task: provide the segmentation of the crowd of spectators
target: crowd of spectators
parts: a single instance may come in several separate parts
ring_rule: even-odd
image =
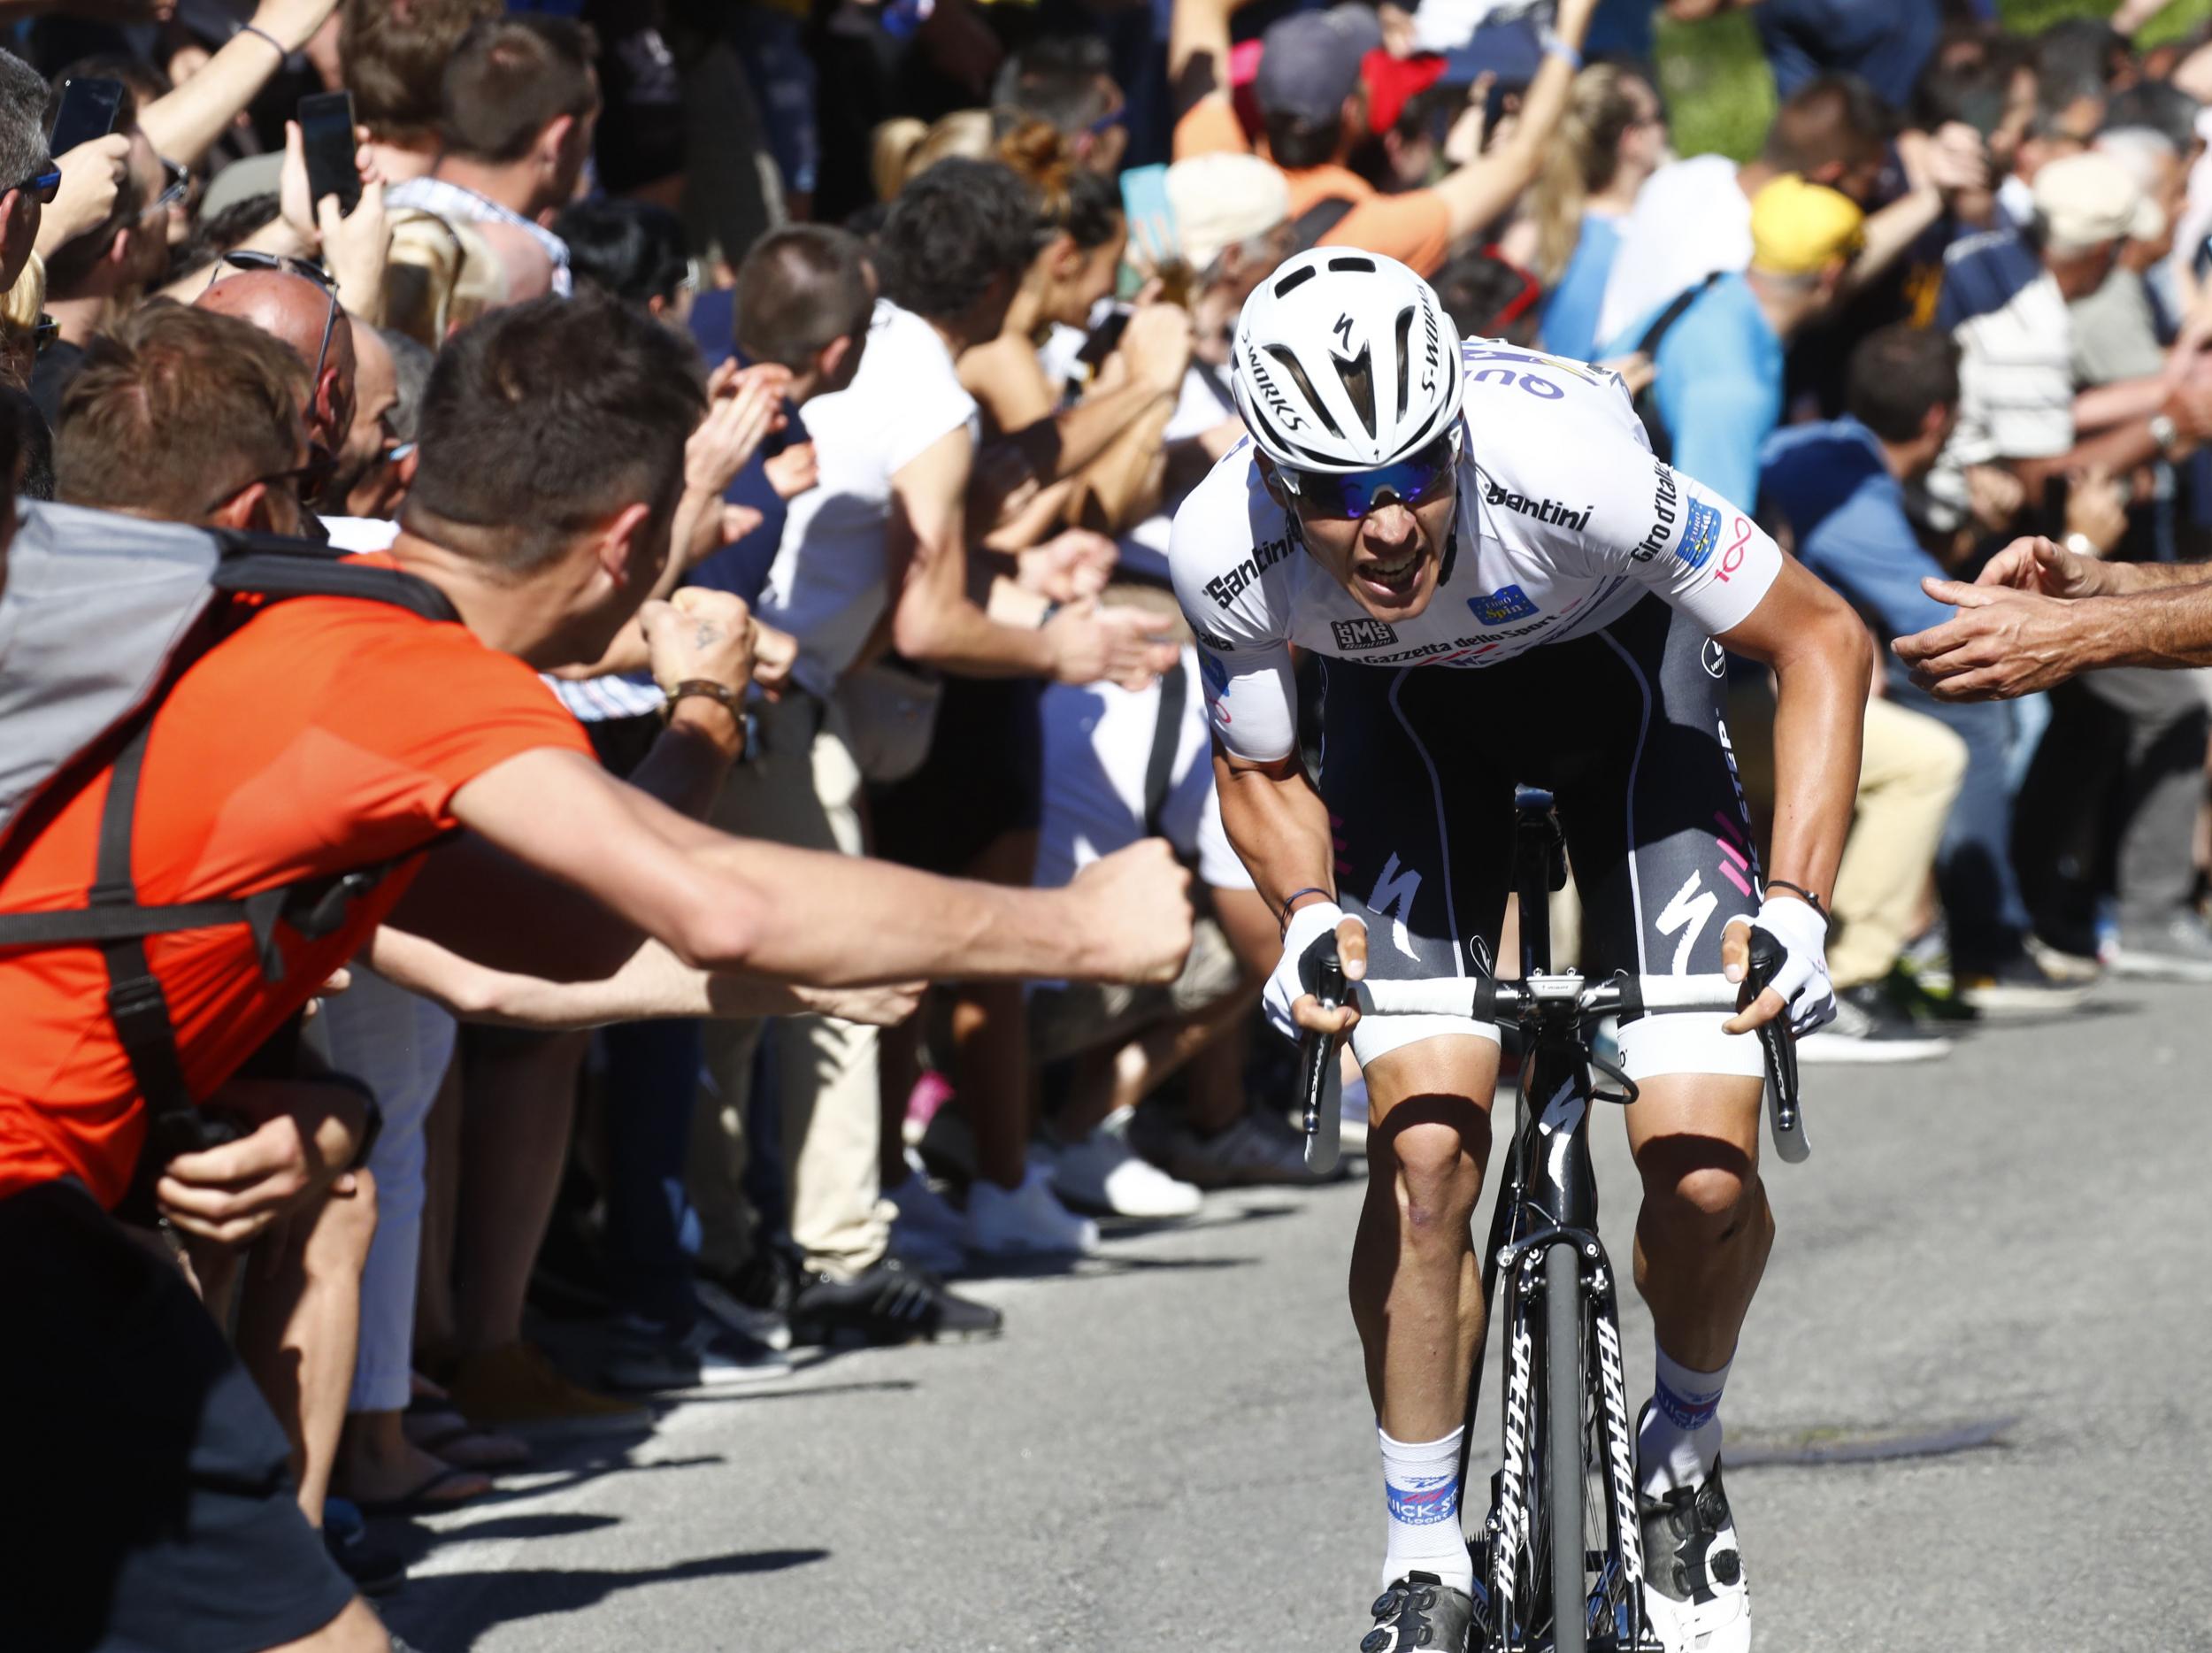
[[[1379,250],[1432,277],[1462,332],[1618,370],[1660,454],[1764,521],[1889,644],[1938,627],[1998,547],[2040,533],[2082,558],[2178,565],[2212,557],[2211,42],[2133,43],[2155,4],[2019,35],[1970,0],[1753,6],[1780,102],[1755,154],[1674,154],[1647,0],[1345,4],[712,0],[0,0],[0,449],[13,467],[18,588],[163,526],[306,540],[411,580],[417,605],[227,596],[219,640],[167,681],[134,756],[93,744],[0,834],[0,915],[73,904],[115,898],[103,796],[139,786],[120,898],[188,904],[390,864],[329,926],[156,931],[144,946],[190,1100],[244,1121],[242,1137],[162,1161],[111,946],[0,946],[0,1303],[13,1331],[0,1377],[64,1554],[97,1531],[98,1585],[0,1602],[0,1644],[48,1647],[382,1647],[369,1595],[404,1582],[373,1522],[479,1499],[552,1428],[649,1428],[653,1395],[780,1379],[806,1350],[1000,1334],[962,1276],[1067,1265],[1238,1186],[1313,1184],[1286,1111],[1287,1054],[1251,1035],[1279,933],[1220,829],[1196,652],[1164,577],[1176,504],[1242,436],[1226,374],[1238,310],[1286,256],[1317,243]],[[1870,702],[1857,819],[1832,903],[1839,1022],[1804,1045],[1807,1063],[1970,1059],[1972,1024],[2072,1011],[2105,972],[2212,981],[2211,687],[2198,674],[2118,667],[2012,701],[1895,662]],[[1753,813],[1770,803],[1770,684],[1716,657]],[[300,100],[336,92],[356,124],[336,190]],[[56,113],[90,86],[113,88],[107,132],[51,153]]]

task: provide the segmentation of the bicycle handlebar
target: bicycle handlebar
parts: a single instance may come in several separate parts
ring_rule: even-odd
[[[1621,975],[1594,980],[1574,974],[1534,976],[1525,981],[1476,977],[1363,981],[1353,985],[1352,994],[1363,1015],[1437,1014],[1466,1017],[1486,1022],[1516,1021],[1548,1005],[1573,1004],[1578,1017],[1590,1019],[1649,1011],[1734,1011],[1742,988],[1721,974],[1679,977]]]
[[[1569,1008],[1579,1022],[1649,1011],[1735,1011],[1745,993],[1763,990],[1785,957],[1778,941],[1755,927],[1747,983],[1731,982],[1724,975],[1657,976],[1620,973],[1594,981],[1576,974],[1535,975],[1525,980],[1500,980],[1486,977],[1383,980],[1347,984],[1329,937],[1319,944],[1316,997],[1324,1009],[1337,1009],[1348,995],[1363,1016],[1446,1015],[1498,1024],[1540,1021],[1548,1011]],[[1335,1042],[1309,1032],[1300,1038],[1301,1098],[1308,1166],[1321,1172],[1333,1168],[1339,1154],[1341,1115],[1330,1080],[1335,1072]],[[1757,1028],[1766,1071],[1770,1125],[1777,1151],[1786,1163],[1802,1162],[1809,1154],[1799,1099],[1797,1060],[1787,1023],[1778,1019]]]

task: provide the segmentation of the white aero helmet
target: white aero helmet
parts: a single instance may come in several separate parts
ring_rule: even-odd
[[[1433,288],[1413,270],[1388,257],[1343,247],[1314,249],[1288,259],[1248,298],[1239,319],[1233,346],[1232,388],[1239,411],[1262,452],[1292,471],[1342,474],[1371,471],[1414,453],[1451,431],[1462,402],[1462,378],[1455,331]]]

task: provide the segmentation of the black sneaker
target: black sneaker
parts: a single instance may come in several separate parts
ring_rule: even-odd
[[[1804,1065],[1888,1064],[1932,1060],[1949,1055],[1953,1042],[1916,1024],[1909,1016],[1897,1010],[1880,983],[1863,983],[1839,990],[1836,1018],[1828,1025],[1795,1043],[1798,1062]]]
[[[1003,1318],[996,1309],[955,1295],[937,1277],[889,1255],[850,1280],[839,1281],[818,1274],[807,1274],[794,1299],[789,1318],[794,1345],[818,1346],[840,1343],[895,1344],[917,1341],[972,1342],[999,1335]]]
[[[1649,1626],[1669,1653],[1747,1653],[1750,1641],[1747,1585],[1719,1465],[1695,1486],[1675,1488],[1658,1499],[1640,1494],[1639,1507],[1646,1566],[1645,1611]]]
[[[1359,1644],[1362,1653],[1413,1653],[1413,1649],[1433,1649],[1435,1653],[1464,1653],[1472,1616],[1472,1600],[1467,1592],[1443,1584],[1438,1575],[1415,1570],[1393,1584],[1373,1604],[1370,1611],[1376,1622]]]
[[[1939,1026],[1948,1024],[1970,1024],[1979,1019],[1979,1011],[1954,996],[1948,985],[1940,993],[1935,990],[1901,958],[1879,985],[1893,1007],[1916,1023]]]

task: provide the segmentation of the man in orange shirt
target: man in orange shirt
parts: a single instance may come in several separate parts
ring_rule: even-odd
[[[1301,244],[1341,245],[1386,254],[1428,275],[1441,264],[1452,246],[1498,220],[1534,179],[1564,111],[1595,0],[1560,0],[1555,26],[1542,36],[1543,60],[1509,135],[1427,188],[1397,195],[1384,195],[1346,165],[1368,123],[1359,65],[1365,45],[1334,12],[1294,12],[1267,29],[1255,88],[1264,126],[1263,153],[1282,170],[1289,186],[1292,219],[1312,229]],[[1250,148],[1235,112],[1227,83],[1231,12],[1245,0],[1175,0],[1171,24],[1169,74],[1179,117],[1172,141],[1174,158]]]
[[[386,919],[485,965],[588,978],[616,967],[650,934],[697,967],[838,985],[946,974],[1167,979],[1189,938],[1182,879],[1161,845],[1103,863],[1064,891],[995,888],[726,837],[606,773],[535,672],[602,656],[661,573],[700,392],[682,342],[611,302],[586,299],[503,311],[448,344],[426,394],[412,484],[390,565],[426,583],[432,617],[381,603],[315,596],[241,610],[229,634],[185,669],[150,719],[139,777],[130,881],[145,904],[201,903],[381,865],[391,870],[318,936],[278,926],[281,971],[265,968],[242,924],[155,936],[146,943],[191,1096],[242,1115],[247,1135],[170,1163],[155,1192],[174,1220],[242,1239],[321,1191],[357,1151],[361,1109],[344,1088],[304,1078],[241,1080],[240,1071]],[[0,1414],[32,1421],[12,1445],[18,1485],[39,1488],[38,1518],[11,1548],[15,1577],[54,1581],[0,1595],[0,1645],[248,1653],[278,1647],[383,1653],[388,1641],[292,1503],[283,1434],[196,1298],[105,1214],[128,1186],[146,1130],[138,1083],[108,1015],[104,962],[89,945],[0,950]],[[49,911],[85,902],[112,766],[41,809],[0,865],[0,913]],[[300,467],[180,422],[160,432],[160,465],[198,465],[210,505],[271,496],[296,506]],[[679,754],[714,787],[741,739],[734,696],[678,685]]]

